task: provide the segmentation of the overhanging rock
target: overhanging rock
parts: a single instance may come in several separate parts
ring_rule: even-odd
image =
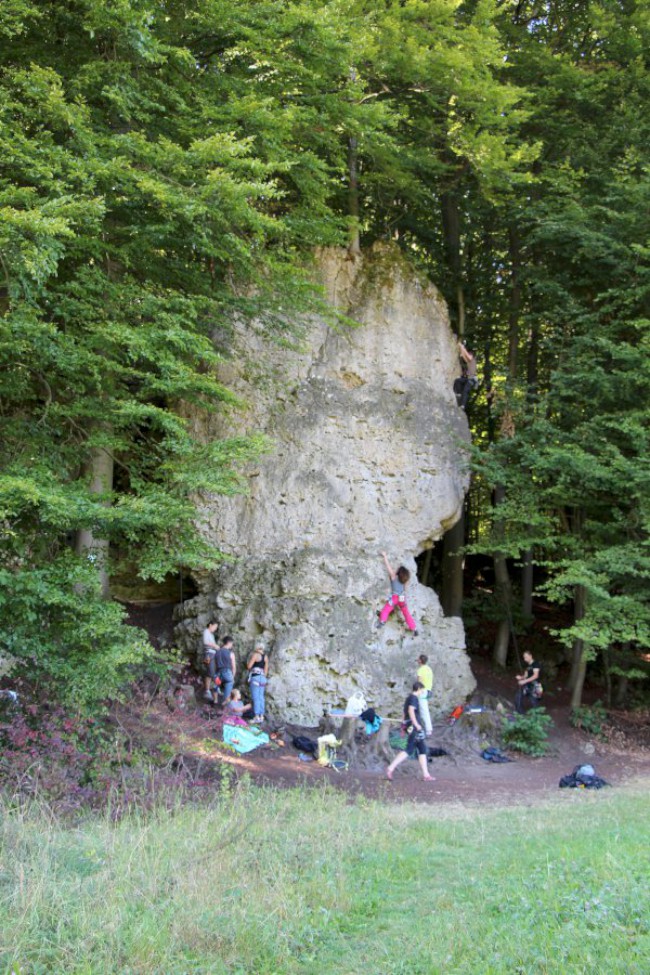
[[[248,402],[248,410],[235,417],[213,419],[202,433],[206,438],[262,430],[273,440],[273,449],[248,471],[248,496],[206,498],[202,508],[206,537],[236,561],[199,582],[201,594],[184,606],[177,632],[183,644],[193,648],[208,617],[217,616],[221,634],[232,633],[241,662],[259,638],[271,649],[269,699],[272,710],[295,722],[314,724],[329,706],[339,706],[357,688],[380,713],[397,714],[416,669],[416,655],[426,652],[435,673],[433,708],[453,706],[474,688],[460,618],[444,618],[435,591],[416,582],[415,556],[433,544],[459,517],[468,481],[465,449],[469,437],[465,414],[457,408],[452,388],[459,360],[443,300],[432,285],[419,279],[396,249],[383,247],[352,263],[343,252],[328,251],[319,256],[327,298],[361,326],[336,330],[322,320],[309,321],[299,351],[269,347],[252,329],[236,329],[222,379]],[[395,612],[383,630],[376,631],[376,614],[390,590],[379,552],[384,548],[395,566],[403,562],[412,572],[407,601],[418,623],[419,637],[413,637]]]

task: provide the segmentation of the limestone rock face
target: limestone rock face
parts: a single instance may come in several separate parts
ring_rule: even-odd
[[[432,706],[452,707],[474,688],[460,619],[443,617],[435,591],[417,583],[415,558],[459,518],[468,480],[464,447],[469,435],[465,415],[456,405],[452,387],[459,361],[444,302],[432,284],[421,281],[395,249],[383,247],[352,263],[343,252],[325,251],[319,259],[327,299],[360,325],[336,329],[322,320],[308,321],[300,347],[293,351],[270,346],[249,328],[234,331],[232,357],[223,370],[223,380],[247,402],[247,409],[227,418],[214,418],[201,435],[211,437],[261,429],[272,439],[272,449],[248,471],[249,493],[245,496],[206,499],[201,512],[206,536],[235,561],[210,577],[199,579],[200,595],[184,605],[177,632],[180,642],[193,649],[209,616],[220,620],[219,636],[232,633],[241,668],[255,641],[262,640],[270,651],[269,710],[297,723],[315,724],[329,707],[341,707],[352,692],[359,689],[380,714],[397,715],[415,672],[417,654],[426,653],[435,675]],[[394,567],[404,563],[412,572],[407,601],[418,625],[419,637],[412,636],[397,610],[382,630],[376,630],[377,613],[390,591],[380,552],[385,549]]]

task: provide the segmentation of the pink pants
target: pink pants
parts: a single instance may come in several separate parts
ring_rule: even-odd
[[[411,631],[416,631],[416,624],[411,615],[405,601],[401,600],[397,593],[393,593],[382,609],[379,617],[380,623],[385,623],[388,618],[397,606],[401,611],[407,625]]]

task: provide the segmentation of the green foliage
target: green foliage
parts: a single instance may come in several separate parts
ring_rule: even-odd
[[[593,705],[576,707],[571,710],[570,719],[572,726],[577,728],[597,737],[603,737],[605,728],[607,724],[607,713],[601,701],[596,701]]]
[[[116,692],[121,681],[150,653],[143,635],[124,625],[120,607],[102,603],[93,571],[94,552],[73,554],[70,545],[81,532],[110,544],[112,553],[133,561],[141,577],[160,579],[181,565],[208,568],[219,561],[198,534],[195,499],[203,493],[232,493],[244,487],[236,470],[267,446],[259,437],[201,442],[187,416],[190,408],[199,422],[217,409],[237,409],[237,402],[216,375],[222,358],[211,338],[216,326],[226,327],[235,313],[266,315],[266,326],[277,328],[274,293],[301,309],[316,301],[290,248],[296,246],[285,215],[274,212],[284,194],[276,180],[276,167],[253,152],[253,140],[205,118],[207,106],[222,100],[190,49],[177,41],[185,11],[155,18],[143,3],[108,5],[81,0],[70,8],[12,3],[2,24],[13,40],[0,51],[0,133],[4,148],[0,169],[0,402],[2,433],[0,451],[0,569],[4,583],[0,607],[0,656],[48,686],[48,695],[78,699],[80,706]],[[237,302],[236,292],[254,291],[255,298]],[[103,464],[102,482],[92,473]]]
[[[243,490],[242,467],[268,445],[253,437],[203,442],[215,411],[226,415],[241,405],[220,380],[235,316],[270,341],[296,341],[296,312],[322,306],[308,278],[306,252],[360,234],[363,241],[392,238],[437,280],[477,349],[484,382],[472,415],[477,455],[473,485],[477,546],[498,556],[531,556],[544,575],[544,594],[560,604],[583,592],[585,609],[559,637],[568,645],[584,644],[588,658],[627,645],[633,652],[650,643],[648,260],[648,21],[642,5],[595,1],[546,5],[420,0],[386,3],[280,0],[151,4],[73,0],[67,5],[4,0],[1,13],[0,98],[0,564],[25,615],[22,644],[13,637],[8,604],[0,621],[0,657],[34,667],[33,647],[41,636],[44,661],[67,653],[54,636],[61,605],[75,601],[96,541],[133,564],[143,578],[159,579],[180,566],[208,569],[219,561],[197,532],[197,497]],[[105,639],[104,611],[95,596],[97,633]],[[39,584],[46,594],[43,606],[26,595]],[[132,641],[117,620],[114,640]],[[491,494],[498,484],[501,503],[493,512]]]
[[[464,251],[472,255],[472,279],[467,282],[466,314],[474,343],[479,345],[488,397],[480,401],[473,415],[476,445],[473,508],[483,512],[477,548],[520,561],[526,552],[537,566],[538,591],[559,605],[576,600],[575,620],[556,635],[587,660],[623,648],[641,650],[650,638],[649,458],[648,253],[650,188],[646,102],[650,92],[647,75],[640,67],[650,46],[647,18],[638,4],[621,5],[595,0],[584,4],[554,4],[544,16],[536,16],[530,4],[502,5],[498,23],[508,51],[508,76],[530,94],[520,134],[540,147],[529,187],[514,189],[510,207],[468,203]],[[496,485],[500,487],[498,512],[489,510]]]
[[[530,709],[525,715],[518,715],[504,727],[502,735],[503,744],[507,747],[535,757],[541,757],[548,752],[550,745],[548,739],[548,735],[553,722],[542,706]]]
[[[71,552],[64,550],[55,557],[42,565],[12,570],[0,567],[0,618],[10,621],[3,636],[3,652],[14,657],[14,668],[39,699],[63,701],[81,713],[90,712],[97,701],[109,697],[117,697],[127,681],[132,680],[155,654],[144,633],[136,628],[124,625],[125,613],[119,604],[102,599],[96,569],[86,560],[77,560]]]
[[[255,438],[201,442],[196,430],[210,428],[210,414],[238,409],[237,400],[219,380],[219,366],[229,354],[228,337],[235,315],[272,340],[296,331],[296,314],[321,302],[305,275],[303,252],[316,246],[342,243],[355,219],[369,239],[409,226],[414,239],[430,239],[433,180],[467,166],[478,184],[495,189],[519,173],[527,150],[508,141],[518,122],[519,90],[497,78],[502,59],[493,3],[484,0],[472,13],[447,0],[386,6],[303,2],[201,0],[192,10],[174,0],[157,9],[141,0],[125,3],[76,0],[67,5],[8,0],[2,4],[2,32],[11,42],[0,49],[0,416],[0,563],[7,586],[0,626],[0,655],[55,676],[54,694],[65,685],[88,700],[102,686],[107,694],[142,649],[142,640],[122,628],[118,609],[104,607],[87,578],[88,556],[109,575],[113,567],[97,551],[130,560],[143,578],[159,579],[180,566],[208,569],[219,561],[197,532],[196,497],[244,489],[237,471],[267,445]],[[353,145],[361,180],[361,217],[349,217],[348,196]],[[104,670],[92,648],[102,645]]]

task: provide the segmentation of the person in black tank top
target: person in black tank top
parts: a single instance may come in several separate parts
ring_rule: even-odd
[[[523,658],[526,668],[524,673],[516,675],[516,679],[518,684],[518,689],[515,698],[515,708],[518,713],[523,714],[526,712],[525,702],[529,701],[532,707],[537,705],[541,696],[539,692],[541,685],[540,681],[541,667],[533,658],[533,654],[529,651],[524,651]]]
[[[257,644],[247,660],[248,679],[251,693],[254,715],[253,721],[259,723],[265,719],[265,689],[268,677],[268,656],[262,644]]]
[[[417,753],[418,760],[423,779],[427,781],[433,781],[433,777],[429,775],[427,764],[428,752],[425,739],[425,732],[420,722],[419,701],[420,696],[424,691],[424,685],[419,681],[415,681],[412,687],[412,691],[407,697],[404,704],[404,723],[408,731],[407,749],[398,753],[386,770],[386,776],[391,782],[394,770],[403,762]]]

